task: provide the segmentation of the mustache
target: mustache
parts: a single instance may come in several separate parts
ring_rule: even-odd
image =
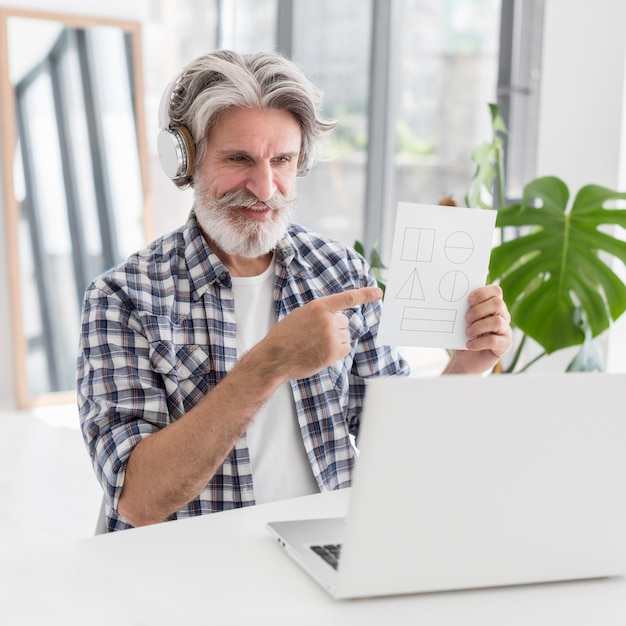
[[[253,194],[244,190],[239,190],[226,193],[221,198],[214,200],[217,209],[227,209],[235,206],[247,208],[257,208],[262,205],[272,210],[281,211],[289,208],[294,204],[296,197],[288,198],[278,192],[267,201],[261,201]]]

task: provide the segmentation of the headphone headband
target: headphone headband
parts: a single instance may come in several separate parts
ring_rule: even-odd
[[[170,125],[169,106],[171,99],[177,83],[177,79],[174,79],[167,84],[160,101],[158,112],[158,118],[159,128],[163,130],[169,130]]]
[[[167,84],[160,101],[158,112],[158,121],[160,130],[157,141],[158,154],[162,169],[168,177],[174,181],[191,176],[195,169],[195,144],[189,130],[183,126],[171,128],[171,120],[169,114],[170,102],[178,81],[176,78]]]

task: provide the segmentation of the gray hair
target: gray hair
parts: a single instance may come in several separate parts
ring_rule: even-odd
[[[189,130],[196,145],[196,162],[200,163],[205,155],[208,136],[222,115],[232,108],[273,108],[291,112],[300,124],[302,137],[297,171],[298,175],[304,175],[313,164],[315,144],[322,135],[335,127],[336,121],[321,119],[322,92],[303,73],[294,63],[277,53],[263,52],[252,54],[239,54],[225,49],[199,56],[181,71],[170,99],[169,112],[171,127],[184,126]],[[182,188],[193,184],[193,176],[176,179],[175,184]]]

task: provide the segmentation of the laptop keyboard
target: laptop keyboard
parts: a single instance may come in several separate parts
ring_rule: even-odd
[[[315,545],[309,547],[335,569],[337,569],[341,548],[341,544],[327,544],[323,545]]]

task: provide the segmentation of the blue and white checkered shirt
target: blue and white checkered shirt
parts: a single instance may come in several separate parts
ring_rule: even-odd
[[[230,274],[204,241],[193,213],[183,227],[161,238],[95,280],[85,293],[78,365],[77,388],[81,427],[97,476],[104,488],[109,531],[130,527],[117,513],[117,504],[122,489],[127,461],[137,442],[163,428],[192,408],[230,371],[237,361],[235,310]],[[347,310],[353,347],[350,355],[309,378],[290,381],[307,456],[321,491],[332,490],[350,486],[355,454],[349,435],[357,435],[366,377],[409,373],[407,365],[393,348],[375,345],[381,307],[380,301]],[[312,299],[376,283],[364,259],[339,242],[321,237],[294,223],[276,247],[275,303],[278,320]],[[255,504],[247,440],[244,434],[204,490],[171,518],[181,518]]]

